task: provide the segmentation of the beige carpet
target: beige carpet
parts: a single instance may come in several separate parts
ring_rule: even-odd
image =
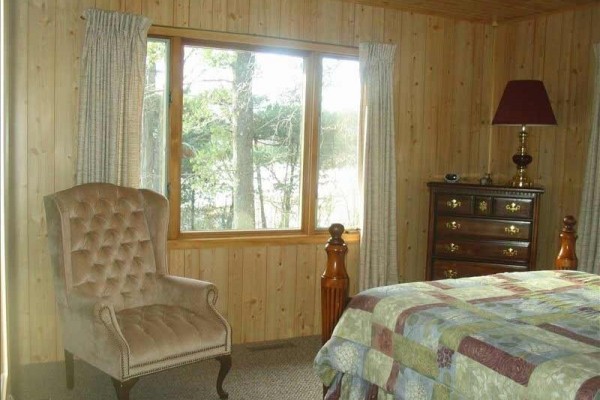
[[[313,359],[320,346],[320,337],[313,336],[282,341],[245,345],[234,345],[232,353],[233,366],[224,383],[224,387],[229,393],[229,400],[312,400],[320,399],[322,395],[322,387],[312,368]],[[110,378],[92,367],[80,361],[75,362],[75,387],[72,391],[66,390],[65,381],[64,363],[48,363],[27,366],[17,373],[12,382],[12,393],[14,400],[105,400],[116,399]],[[167,399],[188,400],[206,400],[219,399],[215,387],[219,364],[215,361],[210,360],[204,362],[182,367],[141,378],[131,391],[130,400],[163,400]]]

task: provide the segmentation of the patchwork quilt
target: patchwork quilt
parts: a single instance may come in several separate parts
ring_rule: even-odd
[[[328,390],[326,399],[395,399],[418,400],[466,399],[555,399],[600,400],[600,276],[576,271],[536,271],[532,272],[505,273],[488,276],[393,285],[366,290],[353,298],[336,327],[332,337],[320,350],[315,360],[315,370]]]

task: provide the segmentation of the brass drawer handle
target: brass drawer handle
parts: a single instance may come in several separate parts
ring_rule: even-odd
[[[512,248],[507,248],[509,249],[505,249],[502,251],[503,255],[510,257],[514,257],[518,255],[518,251]]]
[[[448,252],[449,251],[452,253],[454,253],[458,251],[459,250],[459,246],[453,243],[450,243],[447,248],[448,248]]]
[[[519,233],[520,231],[521,230],[513,225],[509,226],[511,227],[505,227],[504,230],[507,233],[511,235],[514,235]]]
[[[444,276],[448,279],[455,279],[458,277],[458,273],[455,271],[451,269],[447,269],[449,270],[444,270]]]
[[[520,205],[514,202],[510,203],[512,204],[507,204],[505,208],[506,208],[507,211],[514,213],[519,211],[521,207]]]
[[[455,221],[451,221],[453,222],[447,222],[446,224],[446,228],[453,230],[457,230],[461,228],[461,225]]]
[[[486,212],[488,208],[488,206],[487,201],[483,200],[484,201],[480,201],[479,206],[479,210],[482,212]]]
[[[459,207],[462,205],[461,201],[455,200],[457,199],[453,199],[446,202],[447,206],[454,209]]]

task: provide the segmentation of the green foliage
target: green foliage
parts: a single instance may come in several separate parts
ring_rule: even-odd
[[[358,114],[350,112],[339,112],[333,113],[324,111],[321,115],[321,126],[319,148],[319,169],[329,169],[353,166],[357,163],[358,136],[357,132],[358,126]]]
[[[213,91],[205,92],[185,98],[183,115],[182,184],[182,228],[190,230],[218,230],[230,228],[231,216],[226,215],[229,211],[229,206],[218,205],[214,200],[219,196],[229,196],[233,191],[233,182],[231,156],[232,152],[231,115],[230,109],[231,103],[231,95],[220,88]]]
[[[233,158],[235,129],[237,123],[234,111],[235,101],[245,91],[244,97],[251,94],[252,154],[257,228],[289,228],[290,224],[299,223],[301,167],[302,161],[304,110],[300,89],[292,89],[278,96],[276,100],[246,92],[253,89],[251,85],[234,85],[231,77],[236,58],[236,51],[186,46],[185,60],[202,60],[201,64],[192,65],[191,76],[184,89],[182,132],[181,200],[181,230],[213,230],[218,231],[232,229],[234,218],[235,167]],[[356,113],[322,112],[319,148],[319,169],[332,169],[356,165],[357,133],[358,120]],[[151,94],[152,87],[147,87],[145,104],[148,134],[152,137],[159,135],[159,114],[163,99],[160,93]],[[156,73],[156,62],[165,57],[164,50],[148,42],[148,74]],[[215,71],[215,67],[224,71],[216,75],[219,79],[203,80],[203,71]],[[325,201],[321,206],[335,207]],[[198,90],[198,82],[203,82],[202,90]],[[152,82],[154,77],[148,76],[148,81]]]
[[[148,40],[147,52],[146,84],[143,103],[143,121],[141,143],[141,186],[158,192],[165,193],[166,187],[166,147],[165,142],[166,112],[165,89],[157,87],[157,79],[159,75],[165,73],[158,70],[158,66],[161,62],[165,66],[167,54],[167,47],[165,41],[153,40]]]

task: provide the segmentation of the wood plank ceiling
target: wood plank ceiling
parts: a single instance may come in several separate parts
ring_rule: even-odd
[[[402,10],[426,14],[438,15],[466,20],[490,23],[499,23],[526,18],[541,14],[563,11],[581,5],[600,2],[600,0],[343,0],[354,3]]]

